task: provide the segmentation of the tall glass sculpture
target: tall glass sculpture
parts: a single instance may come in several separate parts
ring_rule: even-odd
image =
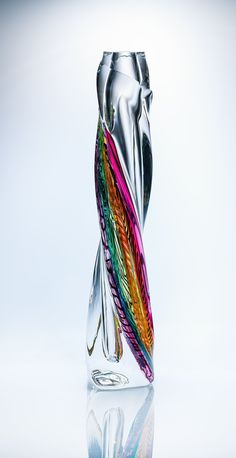
[[[142,233],[149,203],[152,178],[152,159],[149,116],[149,112],[153,94],[150,88],[148,67],[144,52],[104,52],[97,71],[98,119],[95,152],[95,187],[101,237],[95,263],[89,305],[87,327],[87,363],[89,379],[99,389],[114,389],[147,385],[154,380],[153,359],[154,331],[145,258],[142,237]]]

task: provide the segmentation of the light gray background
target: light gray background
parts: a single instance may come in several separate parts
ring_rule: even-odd
[[[0,457],[7,458],[87,457],[86,432],[86,371],[84,363],[87,307],[99,231],[93,179],[94,148],[97,123],[96,71],[104,50],[145,51],[149,67],[153,101],[150,114],[154,168],[152,195],[144,233],[144,239],[156,333],[155,362],[155,434],[153,458],[236,458],[235,427],[236,387],[235,278],[236,268],[235,217],[236,177],[235,169],[236,73],[236,5],[234,1],[123,1],[115,3],[108,1],[52,1],[0,2],[0,41],[1,61],[0,84],[0,429]]]

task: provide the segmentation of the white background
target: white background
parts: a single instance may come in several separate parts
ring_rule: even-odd
[[[236,5],[234,1],[123,1],[115,3],[104,1],[24,1],[0,3],[0,219],[0,457],[7,458],[87,457],[86,426],[86,407],[87,397],[85,355],[86,320],[93,267],[99,238],[99,230],[94,188],[93,167],[97,116],[96,73],[103,51],[145,51],[149,69],[153,100],[150,114],[154,170],[152,194],[144,234],[144,239],[156,333],[155,360],[155,433],[153,458],[236,458],[235,420],[236,402],[236,335],[235,286],[236,260],[235,224],[236,175],[235,171],[236,71]]]

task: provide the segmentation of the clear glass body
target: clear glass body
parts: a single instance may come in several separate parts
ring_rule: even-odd
[[[153,361],[154,334],[147,273],[142,236],[143,229],[149,203],[152,178],[152,159],[149,116],[152,93],[149,83],[149,72],[144,52],[104,52],[97,72],[98,122],[95,150],[95,188],[101,236],[95,262],[89,305],[87,325],[87,362],[89,381],[99,389],[115,389],[148,385],[154,380]]]

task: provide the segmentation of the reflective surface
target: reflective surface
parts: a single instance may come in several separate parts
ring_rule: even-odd
[[[151,385],[147,387],[124,390],[117,392],[111,392],[88,390],[87,425],[88,451],[89,458],[152,458],[153,454],[154,422],[154,405],[153,401],[154,395],[154,390]]]
[[[0,458],[88,458],[87,424],[87,379],[85,359],[86,321],[91,274],[100,237],[94,188],[93,156],[97,122],[97,106],[95,77],[102,50],[146,50],[154,96],[151,109],[153,156],[153,177],[151,197],[143,235],[157,338],[155,357],[155,412],[153,458],[236,458],[235,426],[236,422],[236,306],[235,270],[236,250],[236,136],[236,64],[236,3],[232,1],[167,0],[135,2],[131,0],[86,2],[66,0],[43,2],[17,0],[0,2],[0,47],[1,61],[0,84],[0,411]]]

